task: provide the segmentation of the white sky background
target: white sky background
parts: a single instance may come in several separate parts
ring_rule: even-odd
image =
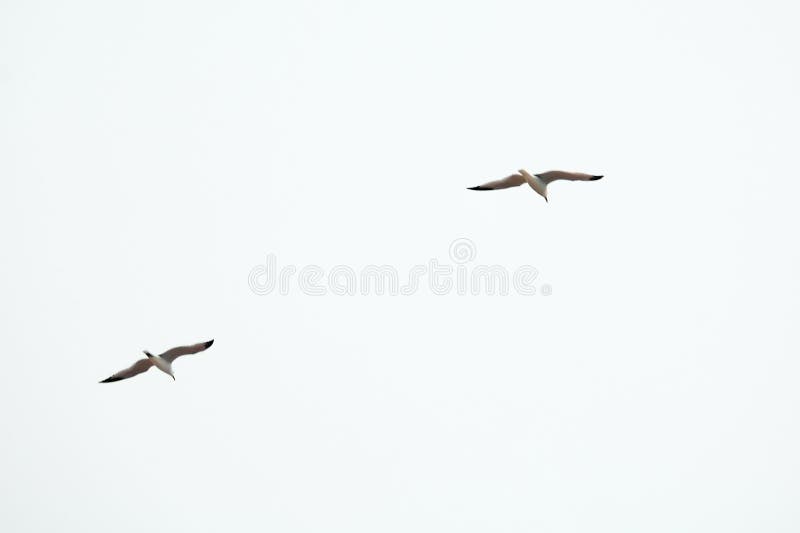
[[[673,2],[647,7],[638,2],[339,2],[205,3],[3,2],[0,8],[0,208],[3,368],[0,374],[0,498],[2,531],[305,531],[796,532],[800,527],[798,304],[798,126],[800,122],[797,11],[791,2]],[[477,263],[536,266],[553,296],[359,296],[253,295],[247,273],[273,252],[281,265],[393,264],[402,272],[433,257],[447,263],[449,242],[464,236],[477,244]],[[598,183],[554,183],[548,205],[528,187],[486,194],[464,189],[524,167],[534,172],[555,168],[606,174]],[[177,382],[154,370],[127,382],[97,385],[142,353],[214,337],[210,351],[175,363]]]

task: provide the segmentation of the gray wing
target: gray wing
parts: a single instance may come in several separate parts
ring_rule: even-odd
[[[591,181],[601,179],[603,175],[593,175],[584,173],[560,171],[555,170],[537,174],[537,175],[546,185],[557,180],[584,181]]]
[[[517,173],[498,180],[493,181],[474,187],[467,188],[471,190],[493,190],[509,188],[519,186],[526,182],[521,174]]]
[[[192,345],[176,347],[169,350],[160,355],[160,357],[170,362],[170,363],[180,356],[197,353],[205,350],[213,344],[214,340],[212,340]]]
[[[100,381],[100,383],[108,383],[130,378],[146,371],[154,365],[148,357],[137,361],[129,367],[115,374],[104,380]]]

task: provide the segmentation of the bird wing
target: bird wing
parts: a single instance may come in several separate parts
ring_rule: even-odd
[[[546,185],[554,181],[559,180],[582,181],[590,181],[599,179],[603,177],[584,173],[574,172],[570,172],[554,170],[538,174],[537,175]]]
[[[171,363],[180,356],[184,355],[197,353],[205,350],[213,344],[214,340],[191,345],[176,347],[169,350],[160,355],[161,358]]]
[[[108,383],[130,378],[146,371],[154,364],[152,362],[148,357],[137,361],[129,367],[120,371],[106,379],[99,383]]]
[[[474,187],[468,188],[471,190],[492,190],[509,188],[519,186],[526,182],[522,174],[516,173],[501,179],[493,181]]]

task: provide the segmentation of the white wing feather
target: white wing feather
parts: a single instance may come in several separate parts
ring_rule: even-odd
[[[479,186],[470,188],[473,190],[493,190],[509,188],[519,186],[526,182],[522,175],[517,173],[518,174],[513,174],[504,178],[492,181]]]
[[[214,341],[212,340],[192,345],[176,347],[165,352],[160,355],[161,358],[171,363],[177,358],[183,355],[194,354],[205,350],[212,345]]]
[[[599,179],[603,176],[598,176],[584,173],[574,172],[558,171],[550,171],[538,174],[537,175],[546,185],[554,181],[558,180],[581,181],[590,181]]]
[[[130,378],[146,371],[154,365],[148,357],[137,361],[129,367],[121,371],[100,382],[103,383],[113,382]]]

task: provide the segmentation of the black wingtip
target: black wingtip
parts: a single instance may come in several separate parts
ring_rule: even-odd
[[[99,382],[100,383],[108,383],[118,381],[122,379],[120,378],[118,378],[110,377],[106,379]]]
[[[594,181],[594,180],[598,180],[604,177],[603,175],[594,175],[591,180]]]
[[[209,348],[214,342],[214,339],[213,339],[209,341],[208,341],[204,344],[205,348]]]
[[[487,187],[479,186],[475,186],[477,187],[471,187],[466,189],[471,190],[484,191],[487,190],[494,190],[492,189]]]

